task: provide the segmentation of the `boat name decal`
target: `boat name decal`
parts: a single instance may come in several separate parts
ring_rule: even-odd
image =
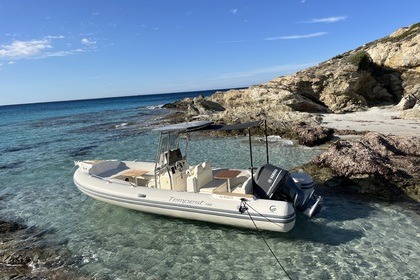
[[[212,204],[210,203],[208,203],[202,200],[194,200],[186,199],[176,198],[171,196],[169,199],[169,201],[184,204],[199,205],[212,206]]]

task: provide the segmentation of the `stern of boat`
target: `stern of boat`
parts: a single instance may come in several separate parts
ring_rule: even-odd
[[[308,174],[304,173],[289,173],[288,171],[270,164],[265,164],[258,169],[255,175],[255,192],[258,197],[271,200],[285,200],[290,202],[299,211],[310,217],[317,215],[324,208],[322,203],[323,199],[321,196],[315,194],[314,185],[312,177]]]

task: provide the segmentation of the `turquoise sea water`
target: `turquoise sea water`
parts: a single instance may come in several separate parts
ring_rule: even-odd
[[[205,92],[38,104],[0,107],[0,215],[7,219],[20,219],[30,225],[48,229],[47,241],[56,244],[63,244],[71,251],[75,261],[72,268],[95,279],[288,279],[266,246],[260,232],[157,216],[117,207],[93,200],[78,191],[72,181],[73,160],[98,159],[154,160],[158,134],[149,131],[162,122],[161,118],[167,111],[157,106],[186,96],[209,95]],[[288,233],[262,232],[264,237],[292,279],[416,279],[420,273],[420,219],[414,208],[403,205],[367,201],[362,198],[333,193],[325,193],[325,211],[312,220],[299,215],[294,229]],[[191,161],[196,163],[206,159],[215,166],[249,168],[247,138],[233,137],[212,139],[197,137],[191,145]],[[288,168],[307,162],[321,150],[271,143],[271,163]],[[253,150],[256,163],[264,161],[264,145],[256,145]]]

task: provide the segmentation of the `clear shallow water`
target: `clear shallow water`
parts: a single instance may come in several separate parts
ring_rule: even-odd
[[[154,160],[157,135],[149,131],[166,110],[150,107],[182,98],[182,94],[172,95],[139,97],[0,107],[0,213],[1,217],[23,219],[26,223],[48,229],[47,240],[55,244],[63,244],[69,248],[77,261],[73,266],[81,273],[100,279],[286,279],[285,275],[267,248],[259,232],[162,217],[121,208],[96,201],[80,193],[73,184],[71,171],[74,160],[108,158]],[[263,232],[265,238],[292,279],[416,279],[420,271],[420,220],[418,214],[403,205],[390,205],[331,193],[325,200],[327,209],[312,221],[300,215],[292,232],[283,234]],[[204,158],[216,166],[249,167],[247,139],[242,137],[211,139],[196,136],[191,146],[191,163],[198,162]],[[275,143],[270,145],[272,163],[288,168],[307,162],[321,151],[295,146],[285,146]],[[264,161],[264,145],[254,145],[255,166]]]

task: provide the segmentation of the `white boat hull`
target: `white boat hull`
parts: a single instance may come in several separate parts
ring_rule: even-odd
[[[264,199],[258,199],[249,195],[231,194],[200,193],[153,188],[133,185],[132,183],[121,180],[112,180],[108,178],[102,178],[93,175],[79,167],[74,174],[74,182],[80,191],[93,198],[104,202],[139,211],[173,217],[220,224],[244,228],[265,230],[281,232],[289,232],[294,226],[296,217],[295,210],[290,202]],[[247,211],[240,211],[241,206],[245,206]]]

